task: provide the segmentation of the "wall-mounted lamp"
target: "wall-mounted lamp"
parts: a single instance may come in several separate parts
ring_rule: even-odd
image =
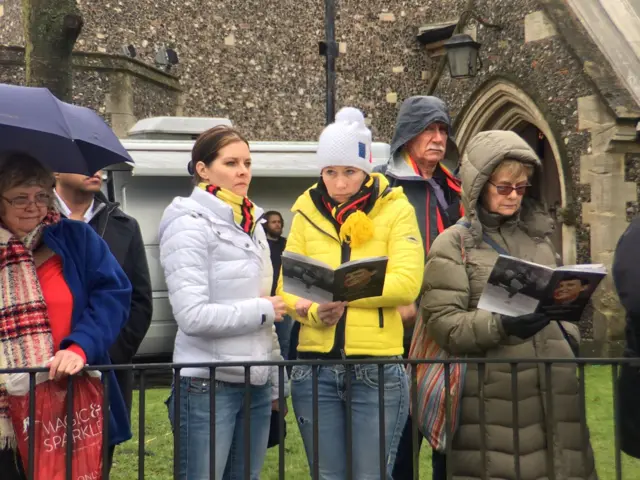
[[[451,36],[444,44],[446,50],[451,78],[459,78],[476,77],[479,68],[482,68],[482,62],[479,53],[481,43],[474,41],[470,35],[457,33]],[[490,23],[478,16],[473,11],[469,10],[462,13],[457,29],[457,31],[462,31],[466,25],[467,22],[471,17],[483,26],[497,30],[504,29],[501,25]]]
[[[444,43],[446,51],[451,78],[463,78],[476,76],[478,69],[482,67],[482,62],[479,55],[479,51],[481,44],[473,40],[471,36],[467,34],[458,34],[453,36]]]

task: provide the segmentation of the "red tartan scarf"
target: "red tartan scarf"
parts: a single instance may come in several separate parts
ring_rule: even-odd
[[[227,204],[232,208],[235,222],[239,225],[242,230],[250,236],[252,236],[256,225],[255,212],[255,206],[247,197],[243,197],[223,188],[213,185],[205,183],[200,183],[198,187],[215,196]]]
[[[34,230],[25,237],[21,239],[12,234],[4,225],[0,226],[0,369],[20,368],[41,366],[52,357],[54,348],[52,340],[47,308],[45,303],[37,276],[33,253],[40,245],[45,228],[58,222],[60,218],[60,214],[52,210]],[[15,437],[9,414],[4,375],[0,375],[0,449],[15,448]]]

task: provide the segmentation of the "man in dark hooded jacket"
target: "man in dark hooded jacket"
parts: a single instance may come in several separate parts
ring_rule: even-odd
[[[635,218],[620,239],[616,248],[612,271],[614,281],[620,300],[626,311],[626,343],[624,356],[628,358],[640,358],[640,297],[638,293],[640,288],[640,270],[639,266],[640,254],[640,218]],[[619,422],[621,441],[621,449],[627,454],[636,458],[640,458],[640,409],[638,405],[640,398],[640,367],[632,365],[623,365],[618,383],[619,413]]]
[[[441,99],[431,96],[412,96],[403,102],[397,117],[395,132],[391,144],[391,157],[387,165],[377,167],[375,171],[385,174],[392,187],[401,186],[415,210],[425,249],[425,257],[437,235],[458,221],[462,214],[462,205],[460,201],[461,188],[460,183],[454,173],[458,166],[459,154],[453,135],[451,121],[446,105]],[[409,417],[400,442],[392,477],[397,480],[413,479],[412,421]],[[416,304],[399,308],[405,327],[405,358],[408,354],[417,312]],[[434,451],[433,462],[434,478],[443,478],[445,457]],[[416,450],[420,448],[421,438]]]
[[[140,227],[136,219],[126,214],[119,208],[119,204],[109,202],[101,191],[102,179],[102,171],[90,176],[67,174],[56,174],[56,187],[55,192],[58,209],[63,216],[89,224],[105,241],[132,284],[131,308],[128,320],[109,352],[113,364],[130,364],[146,334],[152,320],[152,290],[144,243]],[[132,405],[133,383],[133,370],[116,370],[116,378],[130,415]],[[109,468],[113,459],[114,447],[109,448]]]

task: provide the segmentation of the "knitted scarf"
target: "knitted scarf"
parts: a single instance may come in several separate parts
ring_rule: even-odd
[[[339,204],[330,197],[322,179],[318,182],[318,186],[310,192],[316,204],[320,204],[328,213],[339,232],[340,239],[344,242],[349,243],[351,247],[357,247],[368,241],[373,235],[373,223],[367,214],[371,211],[377,198],[378,182],[375,177],[367,176],[358,192],[345,202]]]
[[[252,236],[256,225],[255,212],[255,206],[247,197],[243,197],[223,188],[213,185],[205,183],[200,183],[198,187],[215,196],[227,204],[232,208],[235,222],[239,225],[242,230],[250,236]]]
[[[4,225],[0,225],[0,369],[20,368],[41,366],[51,358],[54,350],[47,309],[38,280],[33,255],[34,250],[40,246],[45,228],[58,222],[61,216],[55,211],[50,211],[40,224],[24,238],[20,239],[11,233]],[[0,374],[0,449],[15,448],[16,442],[8,409],[8,398],[5,386],[5,376]]]

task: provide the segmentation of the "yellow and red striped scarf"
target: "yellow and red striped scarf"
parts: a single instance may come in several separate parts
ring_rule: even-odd
[[[423,177],[423,175],[414,159],[410,156],[408,152],[403,151],[403,156],[406,164],[408,164],[418,176]],[[448,181],[450,179],[457,181],[457,189],[454,188],[454,190],[459,191],[459,181],[451,171],[441,162],[438,165],[445,175]]]
[[[252,236],[256,225],[255,212],[255,206],[247,197],[243,197],[218,186],[205,183],[200,183],[198,187],[215,196],[232,208],[235,221],[242,230],[250,236]]]
[[[377,198],[376,194],[378,186],[376,179],[372,176],[367,176],[358,192],[345,202],[339,204],[330,197],[322,179],[320,181],[316,190],[319,192],[322,203],[335,222],[338,228],[341,241],[349,243],[354,248],[366,243],[373,235],[373,223],[368,214],[375,203]]]

